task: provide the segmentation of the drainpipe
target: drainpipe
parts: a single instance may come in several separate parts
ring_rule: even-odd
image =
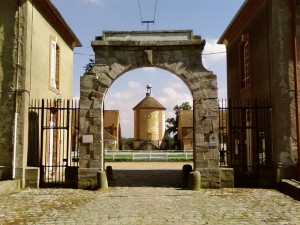
[[[13,143],[13,151],[12,170],[12,179],[15,179],[16,173],[16,160],[17,140],[17,136],[18,116],[18,101],[19,77],[20,57],[20,51],[19,53],[20,47],[20,0],[18,2],[18,17],[17,38],[17,60],[16,71],[15,94],[15,104],[14,123]]]
[[[100,171],[104,171],[104,156],[105,158],[104,151],[104,106],[105,108],[104,102],[104,98],[102,98],[102,108],[100,112],[100,116],[102,121],[101,124],[102,122],[101,126],[102,124],[101,133],[101,166]]]
[[[297,5],[297,0],[292,0],[291,3],[291,9],[293,18],[292,19],[293,39],[292,44],[293,42],[293,50],[294,70],[294,76],[295,96],[295,103],[296,123],[296,129],[297,139],[298,159],[298,168],[300,165],[300,147],[299,132],[300,134],[299,125],[299,106],[298,99],[299,101],[298,86],[298,73],[297,68],[298,58],[297,47],[298,49],[297,38],[297,33],[296,26],[297,22],[296,17],[297,17],[296,13]],[[300,175],[299,173],[298,177]]]

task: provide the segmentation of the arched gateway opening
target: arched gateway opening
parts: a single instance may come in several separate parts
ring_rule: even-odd
[[[97,38],[92,42],[92,46],[95,53],[95,64],[92,70],[81,77],[80,84],[80,138],[79,157],[78,188],[93,188],[97,187],[97,177],[98,171],[104,171],[103,114],[103,104],[105,95],[108,89],[115,79],[127,72],[134,69],[144,67],[155,67],[167,70],[181,79],[187,86],[192,94],[193,100],[194,142],[193,146],[194,158],[194,169],[199,171],[201,175],[201,187],[206,188],[233,187],[233,170],[219,168],[219,155],[218,140],[215,139],[218,132],[219,121],[217,91],[217,78],[212,72],[205,69],[202,64],[201,54],[206,42],[199,36],[194,36],[191,30],[184,30],[182,31],[147,31],[115,32],[109,31],[103,32],[103,36]]]

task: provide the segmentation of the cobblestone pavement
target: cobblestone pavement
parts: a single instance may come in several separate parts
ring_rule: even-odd
[[[274,190],[254,189],[203,189],[198,192],[173,188],[133,187],[119,187],[104,191],[90,191],[67,189],[32,189],[24,190],[18,193],[0,197],[0,224],[94,224],[109,225],[132,224],[146,225],[147,224],[163,225],[172,224],[225,224],[277,224],[300,224],[300,202],[297,201]]]
[[[293,225],[300,224],[300,202],[295,200],[272,189],[203,189],[198,192],[171,187],[158,187],[141,186],[137,187],[112,187],[107,190],[89,191],[85,190],[65,189],[27,189],[20,192],[4,196],[0,196],[0,224],[88,224],[111,225],[125,225],[129,224],[142,225],[175,225],[204,224],[222,224],[226,225],[255,224]]]

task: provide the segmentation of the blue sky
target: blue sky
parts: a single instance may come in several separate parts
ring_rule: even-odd
[[[217,45],[217,41],[224,31],[245,0],[157,0],[157,5],[155,17],[155,24],[149,26],[150,30],[193,30],[193,35],[201,35],[202,39],[206,39],[206,45],[203,54],[203,63],[206,68],[216,74],[218,78],[219,98],[226,98],[226,54],[218,52],[226,52],[224,45]],[[90,58],[94,59],[94,53],[91,47],[91,42],[97,36],[101,36],[103,31],[111,30],[116,31],[147,30],[146,25],[142,26],[138,0],[51,0],[58,9],[69,25],[82,43],[83,47],[75,48],[74,63],[74,97],[79,97],[79,78],[83,75],[84,71],[83,67],[88,63]],[[142,68],[126,73],[116,80],[109,89],[105,99],[105,105],[106,109],[119,109],[121,117],[122,137],[133,137],[133,113],[132,108],[137,104],[145,97],[147,83],[152,83],[154,97],[167,108],[166,117],[174,117],[173,107],[187,101],[191,102],[192,100],[190,92],[182,81],[174,75],[164,70],[152,68]],[[140,0],[141,11],[143,20],[153,20],[156,0]]]

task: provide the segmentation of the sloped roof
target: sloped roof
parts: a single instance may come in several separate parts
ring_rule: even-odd
[[[114,136],[109,133],[108,131],[104,130],[103,136],[105,137],[103,138],[107,140],[108,139],[116,140],[118,138]]]
[[[113,125],[113,123],[116,128],[119,124],[120,123],[119,110],[104,110],[104,127],[109,127]]]
[[[134,107],[133,110],[142,109],[151,109],[166,110],[166,108],[153,97],[151,96],[146,96],[143,100]]]
[[[193,127],[193,110],[181,110],[179,113],[179,123],[181,127]]]
[[[193,132],[192,130],[189,134],[182,138],[185,139],[193,139]]]
[[[52,0],[38,0],[34,1],[34,3],[37,8],[43,14],[47,20],[57,31],[63,37],[66,42],[72,49],[75,47],[81,47],[82,45],[80,41],[66,22],[58,10],[51,1]]]
[[[239,32],[249,19],[260,6],[264,1],[262,0],[245,0],[245,1],[228,26],[218,41],[218,44],[225,44],[230,43],[232,39],[233,39],[237,32]]]

